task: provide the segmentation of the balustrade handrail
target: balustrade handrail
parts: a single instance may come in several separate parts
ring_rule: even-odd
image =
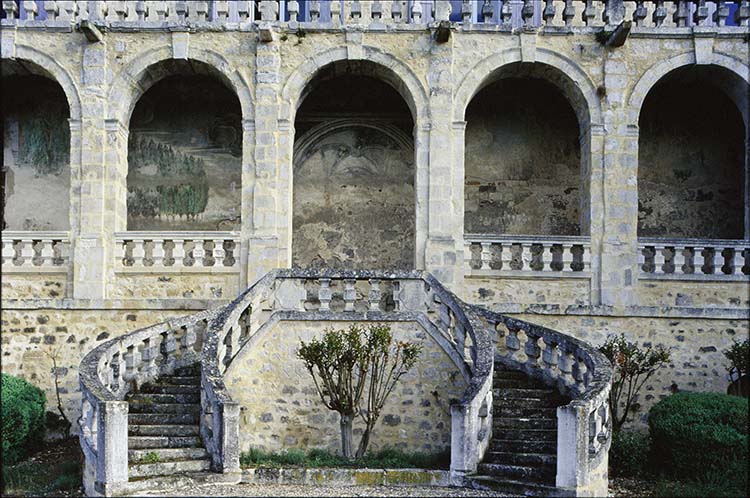
[[[485,241],[483,242],[512,242],[517,243],[548,244],[553,244],[570,243],[579,245],[589,243],[592,237],[585,235],[576,236],[572,235],[523,235],[495,234],[478,234],[468,233],[463,235],[466,243]]]
[[[717,239],[695,238],[687,238],[671,237],[667,238],[657,237],[638,237],[638,244],[640,247],[657,245],[662,246],[699,246],[704,247],[716,246],[733,247],[746,245],[750,245],[750,239]]]

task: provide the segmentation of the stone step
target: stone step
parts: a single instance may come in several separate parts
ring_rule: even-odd
[[[200,395],[200,386],[186,385],[171,385],[148,384],[141,386],[140,393],[145,394],[153,393],[160,394],[196,394]]]
[[[201,409],[200,404],[192,403],[139,403],[129,402],[129,413],[136,413],[169,414],[199,414]]]
[[[129,413],[128,418],[129,425],[190,425],[199,423],[199,413],[181,413],[177,414],[173,413]]]
[[[156,379],[158,380],[152,384],[163,385],[183,385],[200,386],[201,380],[201,376],[166,376]]]
[[[506,494],[517,496],[534,496],[547,497],[566,496],[566,494],[553,486],[523,482],[515,480],[498,478],[491,476],[473,476],[466,479],[474,489],[496,491]]]
[[[501,430],[505,428],[524,429],[557,429],[557,418],[527,418],[515,417],[493,418],[493,431]]]
[[[554,484],[556,472],[556,468],[552,467],[534,466],[527,466],[487,463],[482,463],[478,465],[478,471],[482,474],[536,484]]]
[[[130,436],[195,436],[199,435],[199,425],[128,425],[128,432]]]
[[[158,463],[172,461],[176,461],[202,459],[208,458],[208,454],[205,448],[187,447],[180,448],[162,448],[140,449],[128,450],[128,459],[130,462],[137,463],[156,455],[158,458]]]
[[[489,463],[526,466],[556,468],[556,455],[552,454],[537,453],[504,452],[498,451],[488,451],[485,456],[483,463]]]
[[[239,473],[230,473],[226,474],[211,472],[191,472],[165,476],[143,477],[137,477],[130,476],[128,481],[126,491],[122,495],[133,496],[143,496],[148,492],[164,493],[164,490],[168,490],[191,489],[208,484],[238,484],[241,478]]]
[[[173,370],[173,376],[200,376],[201,372],[201,368],[199,363],[195,363],[195,364],[187,366],[179,367]]]
[[[493,381],[493,387],[496,388],[519,389],[542,389],[546,386],[541,385],[537,382],[529,379],[524,380],[520,379],[514,379],[494,378]]]
[[[530,376],[524,372],[515,370],[509,370],[500,368],[496,365],[494,370],[493,379],[514,379],[523,380],[530,379]]]
[[[200,395],[199,391],[194,393],[142,393],[129,394],[126,399],[130,403],[186,403],[191,404],[200,403]]]
[[[500,406],[493,406],[493,418],[540,418],[557,419],[556,411],[556,407],[518,407],[504,405]]]
[[[548,441],[557,442],[557,429],[525,429],[503,428],[501,429],[493,430],[493,438],[512,440]]]
[[[490,451],[497,451],[519,453],[538,453],[557,454],[557,445],[556,441],[546,441],[516,440],[504,438],[495,436],[491,441],[490,446]]]
[[[196,460],[189,460],[147,464],[135,464],[130,466],[129,471],[129,476],[134,478],[145,477],[171,475],[177,473],[206,471],[210,469],[211,462],[207,459],[198,459]]]
[[[493,394],[502,398],[541,398],[556,397],[556,391],[548,388],[513,388],[493,387]]]
[[[200,437],[192,436],[132,436],[128,438],[128,449],[135,449],[158,448],[173,448],[196,447],[202,447],[202,442]]]
[[[557,407],[557,399],[553,397],[526,397],[504,398],[500,393],[494,392],[493,408],[502,408],[506,407],[515,408],[536,408]]]

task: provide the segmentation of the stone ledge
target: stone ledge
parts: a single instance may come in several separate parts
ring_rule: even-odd
[[[357,469],[335,468],[283,468],[260,467],[243,469],[241,483],[264,484],[286,484],[309,485],[348,486],[436,486],[446,487],[451,486],[450,472],[446,470],[410,469]]]

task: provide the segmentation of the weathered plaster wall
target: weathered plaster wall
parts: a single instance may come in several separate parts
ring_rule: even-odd
[[[58,84],[49,78],[35,75],[7,75],[3,74],[1,91],[3,95],[3,176],[4,182],[3,229],[16,230],[68,230],[70,226],[69,212],[70,180],[69,156],[70,152],[70,136],[68,123],[69,111],[65,96]]]
[[[584,278],[578,279],[528,278],[510,278],[473,277],[464,279],[462,296],[469,302],[491,308],[500,305],[514,304],[533,305],[561,304],[568,305],[586,305],[590,303],[590,281]]]
[[[258,448],[274,451],[290,448],[324,448],[340,453],[339,415],[323,406],[304,363],[295,356],[301,340],[306,341],[322,334],[325,327],[347,328],[348,322],[280,322],[259,337],[252,348],[244,347],[225,373],[225,382],[231,397],[242,405],[240,427],[241,449]],[[438,452],[450,447],[450,401],[460,399],[466,387],[462,374],[436,342],[415,322],[400,322],[392,324],[395,339],[421,342],[423,350],[416,366],[400,380],[385,405],[371,438],[371,449],[394,447],[411,451]],[[357,420],[354,427],[357,442],[361,433],[361,421]]]
[[[669,74],[652,89],[645,100],[640,116],[638,181],[639,187],[639,235],[653,237],[684,237],[740,239],[744,234],[744,187],[746,146],[744,125],[740,111],[727,93],[711,80],[723,76],[717,68],[688,67]],[[747,84],[735,77],[732,84],[747,93]]]
[[[232,299],[240,293],[239,278],[238,273],[172,274],[155,274],[142,273],[138,274],[118,274],[112,294],[108,297],[115,299],[170,299],[174,298],[197,299]]]
[[[578,235],[580,231],[580,207],[581,185],[579,127],[575,114],[567,100],[553,84],[537,78],[509,78],[497,81],[482,89],[472,100],[466,112],[465,153],[465,232],[472,233],[557,235]]]

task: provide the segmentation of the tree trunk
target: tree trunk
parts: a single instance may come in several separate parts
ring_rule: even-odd
[[[359,446],[356,454],[356,458],[358,459],[363,457],[367,450],[369,443],[371,429],[368,425],[365,429],[360,440]]]
[[[354,459],[354,454],[352,449],[353,445],[353,420],[354,416],[351,414],[346,414],[340,413],[340,424],[342,447],[342,453],[345,459]]]

